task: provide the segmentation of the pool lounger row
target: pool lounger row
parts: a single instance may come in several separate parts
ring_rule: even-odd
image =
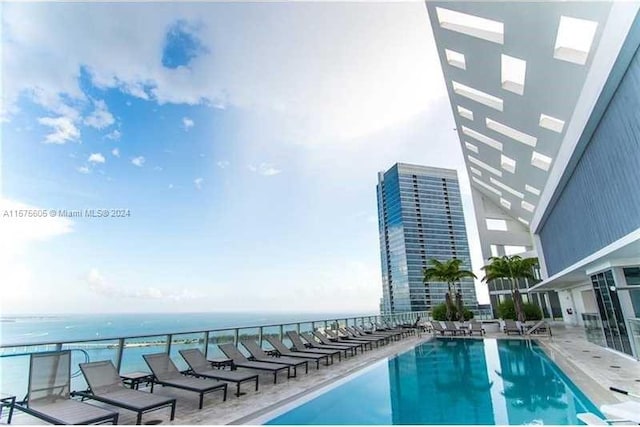
[[[119,412],[85,403],[85,399],[94,400],[136,413],[136,424],[141,424],[143,414],[170,407],[170,421],[175,419],[176,399],[152,394],[156,384],[197,393],[199,397],[198,408],[202,410],[205,393],[221,392],[226,402],[228,383],[236,383],[236,396],[241,396],[240,385],[246,382],[255,382],[255,391],[259,386],[259,376],[255,371],[273,372],[275,384],[279,373],[287,371],[287,378],[295,377],[302,366],[307,374],[309,362],[314,362],[319,370],[321,360],[327,366],[348,355],[354,356],[361,352],[387,343],[392,339],[399,339],[407,334],[406,330],[380,326],[373,332],[355,326],[342,328],[335,332],[325,330],[326,336],[315,330],[312,334],[288,331],[287,335],[293,344],[291,349],[276,337],[264,337],[273,348],[273,355],[265,353],[256,341],[244,340],[239,341],[251,355],[250,360],[232,344],[220,344],[219,348],[233,363],[234,370],[229,371],[212,368],[200,349],[186,349],[178,351],[190,369],[181,373],[167,353],[145,354],[143,358],[153,374],[150,393],[126,387],[112,361],[98,361],[78,364],[89,386],[88,390],[71,392],[71,350],[53,352],[33,353],[30,360],[28,393],[25,401],[16,404],[15,408],[52,424],[69,424],[118,423]],[[250,369],[238,372],[237,367]],[[81,401],[73,400],[72,397],[81,397]]]

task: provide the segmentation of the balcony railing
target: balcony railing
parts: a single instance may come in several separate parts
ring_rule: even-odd
[[[65,341],[0,345],[0,378],[2,391],[20,397],[26,395],[30,354],[49,351],[72,350],[72,390],[82,390],[88,388],[78,368],[79,363],[102,360],[111,360],[120,372],[149,371],[141,355],[152,353],[167,352],[181,370],[187,369],[187,365],[179,355],[177,351],[187,348],[200,348],[209,359],[225,357],[219,351],[217,344],[233,342],[236,346],[241,339],[255,339],[264,349],[269,349],[270,345],[264,338],[268,336],[278,337],[290,346],[286,331],[308,332],[318,329],[358,325],[369,328],[377,322],[388,322],[392,324],[414,323],[419,317],[424,320],[430,320],[430,312],[411,312],[389,315],[377,315],[304,321],[291,323],[259,325],[253,326],[171,333],[156,335],[142,335],[95,339],[85,339]]]
[[[640,361],[640,318],[629,318],[628,321],[630,327],[631,343],[634,348],[634,354],[636,359]]]

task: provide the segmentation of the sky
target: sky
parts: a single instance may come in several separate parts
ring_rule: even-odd
[[[398,161],[458,169],[475,273],[482,264],[466,171],[424,3],[2,3],[2,76],[0,262],[3,296],[0,308],[3,313],[187,312],[214,311],[377,312],[382,295],[375,187],[378,173]],[[108,209],[110,217],[63,217],[60,210]],[[48,217],[7,217],[5,213],[23,209]],[[481,302],[488,301],[484,285],[477,286]]]

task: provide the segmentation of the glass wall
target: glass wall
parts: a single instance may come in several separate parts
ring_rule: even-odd
[[[608,270],[591,276],[591,280],[593,285],[602,324],[605,341],[608,347],[627,354],[632,355],[631,346],[628,333],[617,292],[617,288],[614,279],[612,270]]]

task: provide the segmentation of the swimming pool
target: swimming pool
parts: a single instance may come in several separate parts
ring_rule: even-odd
[[[425,343],[395,357],[380,362],[354,375],[307,401],[283,413],[274,414],[265,424],[273,425],[328,424],[468,424],[500,425],[543,424],[567,425],[580,424],[575,415],[583,411],[600,414],[595,406],[544,353],[535,343],[521,340],[499,340],[491,339],[477,340],[437,339]]]

